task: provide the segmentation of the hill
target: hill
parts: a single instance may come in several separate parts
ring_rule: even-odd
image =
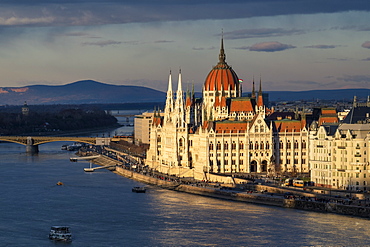
[[[160,91],[144,87],[136,86],[132,86],[114,85],[102,83],[91,80],[85,80],[59,86],[37,85],[22,87],[6,87],[0,88],[0,105],[22,105],[25,101],[29,104],[83,104],[106,103],[127,103],[150,102],[161,102],[165,101],[165,93]]]
[[[111,85],[91,80],[83,80],[64,85],[57,86],[43,85],[37,85],[22,87],[6,87],[0,88],[0,105],[22,105],[25,101],[30,105],[72,104],[103,104],[122,103],[165,102],[166,97],[166,93],[156,90],[140,86]],[[328,100],[334,100],[338,101],[347,100],[351,101],[355,95],[360,99],[366,99],[370,94],[370,89],[339,89],[337,90],[322,90],[300,91],[268,91],[263,93],[268,93],[269,97],[269,101],[292,101],[301,100],[305,101]],[[196,97],[202,97],[202,93],[196,93]],[[247,95],[248,91],[242,94]]]
[[[337,89],[335,90],[321,90],[299,91],[272,91],[268,92],[270,101],[291,101],[302,100],[306,101],[325,100],[330,100],[345,101],[347,100],[352,101],[355,95],[359,99],[366,99],[370,94],[370,89]]]

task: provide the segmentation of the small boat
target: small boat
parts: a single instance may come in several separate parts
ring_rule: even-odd
[[[132,192],[141,193],[145,193],[146,192],[146,188],[144,187],[133,187],[132,190]]]
[[[64,182],[59,181],[58,181],[56,185],[60,186],[65,184],[62,183]]]
[[[67,226],[52,226],[49,235],[49,239],[59,241],[63,241],[68,242],[72,241],[72,235],[69,227]]]
[[[90,166],[89,168],[84,168],[84,171],[87,172],[94,172],[95,169],[92,167],[92,162],[91,161],[89,162]]]

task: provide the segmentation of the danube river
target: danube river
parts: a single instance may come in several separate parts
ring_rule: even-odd
[[[106,170],[101,170],[91,173],[84,173],[83,168],[88,166],[87,162],[70,163],[69,159],[74,153],[60,150],[62,143],[41,144],[39,155],[26,155],[24,146],[7,143],[0,143],[0,169],[1,173],[0,186],[1,197],[0,210],[0,246],[169,246],[370,246],[370,220],[330,214],[323,214],[276,207],[264,206],[216,199],[176,192],[149,186],[146,194],[131,193],[131,188],[142,184],[120,176]],[[51,225],[67,225],[71,227],[73,238],[71,243],[54,243],[48,239],[48,233]],[[57,181],[64,182],[63,186],[56,186]]]

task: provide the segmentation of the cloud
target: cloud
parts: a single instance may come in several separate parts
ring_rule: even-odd
[[[60,34],[60,36],[64,36],[79,37],[83,37],[90,36],[88,33],[84,32],[68,32],[66,33]]]
[[[123,43],[119,41],[107,40],[105,41],[89,42],[83,42],[82,45],[98,46],[102,47],[112,45],[120,44]]]
[[[370,75],[345,75],[341,77],[338,77],[337,80],[339,80],[347,82],[354,82],[369,83],[370,81]]]
[[[156,40],[158,41],[154,41],[154,43],[171,43],[175,41],[170,40]]]
[[[247,50],[251,49],[250,48],[250,46],[242,46],[240,47],[236,47],[233,49]]]
[[[0,21],[0,26],[12,26],[29,25],[52,24],[55,19],[52,17],[44,17],[34,18],[24,17],[22,18],[16,17],[2,18],[1,16]]]
[[[305,46],[305,48],[309,48],[324,49],[332,49],[340,46],[336,45],[313,45],[311,46]]]
[[[221,0],[158,0],[154,1],[150,0],[143,0],[137,1],[125,0],[33,0],[2,0],[0,8],[0,15],[3,19],[0,21],[0,25],[21,25],[25,26],[30,25],[47,26],[100,25],[126,23],[135,23],[169,21],[200,20],[216,20],[246,18],[264,16],[292,15],[324,13],[332,13],[350,11],[370,11],[370,2],[366,0],[358,0],[354,1],[342,0],[325,0],[325,5],[322,4],[322,0],[302,0],[298,1],[286,0],[231,0],[227,1]],[[250,29],[245,32],[241,32],[239,38],[258,37],[266,37],[299,34],[302,30],[265,29],[267,30]],[[286,34],[280,34],[280,32],[286,32]]]
[[[250,47],[249,48],[250,51],[267,52],[273,52],[296,48],[295,46],[286,44],[283,44],[279,42],[261,42],[263,43],[258,43],[253,45]]]
[[[298,29],[293,29],[273,28],[262,28],[258,29],[247,29],[237,30],[229,32],[225,32],[224,34],[224,38],[227,39],[242,39],[253,38],[270,37],[285,36],[302,34],[306,33],[302,30]]]
[[[367,41],[361,45],[363,48],[367,48],[370,49],[370,41]]]
[[[347,58],[328,58],[329,60],[338,61],[351,61],[351,59]]]

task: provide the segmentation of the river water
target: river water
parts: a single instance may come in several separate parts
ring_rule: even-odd
[[[98,170],[92,173],[84,173],[83,168],[88,166],[87,162],[70,162],[69,158],[74,156],[73,152],[63,151],[59,148],[64,143],[57,142],[41,145],[39,155],[26,155],[24,146],[8,143],[0,143],[0,193],[1,197],[0,210],[0,246],[166,246],[370,246],[370,227],[369,220],[331,214],[324,214],[297,210],[235,202],[210,198],[171,191],[149,186],[147,192],[143,194],[131,193],[131,187],[143,185],[106,170]],[[71,227],[73,239],[72,243],[56,243],[48,240],[48,233],[51,225],[67,225]],[[63,186],[56,186],[57,181],[64,182]]]

